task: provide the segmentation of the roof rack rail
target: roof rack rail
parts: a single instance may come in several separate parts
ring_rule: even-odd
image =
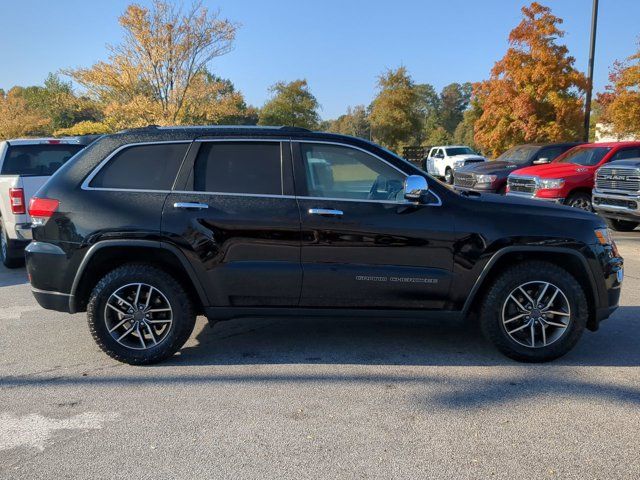
[[[289,126],[283,126],[278,128],[281,130],[296,132],[309,132],[312,130],[303,127]]]

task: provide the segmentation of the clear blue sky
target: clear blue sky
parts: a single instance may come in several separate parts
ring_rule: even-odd
[[[362,0],[203,0],[206,6],[220,9],[223,16],[242,23],[233,52],[212,62],[211,70],[218,75],[231,79],[252,105],[261,106],[268,97],[268,87],[277,81],[307,78],[322,107],[321,114],[324,119],[338,117],[349,105],[368,104],[374,96],[376,76],[386,69],[405,65],[417,83],[432,83],[438,90],[450,82],[476,81],[487,78],[494,63],[506,51],[508,32],[520,21],[522,0]],[[41,84],[48,73],[67,67],[87,66],[108,56],[105,44],[118,42],[122,35],[117,19],[131,0],[0,0],[2,23],[0,30],[0,89],[18,85]],[[616,59],[623,59],[633,53],[640,30],[640,0],[601,0],[595,70],[595,88],[600,91],[606,83],[611,64]],[[544,0],[564,21],[565,39],[579,69],[586,71],[591,9],[591,0]]]

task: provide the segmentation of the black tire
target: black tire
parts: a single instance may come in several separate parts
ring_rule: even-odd
[[[592,199],[591,195],[585,192],[578,192],[569,196],[565,202],[565,204],[572,207],[581,209],[586,211],[593,212]]]
[[[87,309],[87,315],[90,332],[98,345],[107,355],[121,362],[133,365],[144,365],[157,363],[174,355],[185,343],[194,329],[196,317],[193,304],[182,285],[166,272],[148,264],[127,264],[112,271],[100,280],[91,293]],[[148,348],[135,350],[119,343],[109,332],[106,318],[107,302],[114,293],[124,286],[133,283],[142,283],[155,288],[166,298],[172,310],[172,322],[168,328],[168,331],[159,343]]]
[[[491,342],[506,356],[518,361],[537,363],[551,361],[564,355],[573,348],[583,333],[589,314],[587,301],[584,291],[578,282],[570,273],[554,264],[542,261],[529,261],[517,264],[500,273],[488,289],[481,303],[480,324],[484,336]],[[568,301],[570,315],[565,329],[554,329],[563,331],[555,341],[545,346],[524,346],[509,335],[503,321],[503,311],[511,293],[521,285],[538,281],[548,283],[559,288]],[[547,330],[547,327],[540,325],[536,328]],[[542,334],[541,330],[538,334],[538,342]],[[514,331],[519,325],[514,323]],[[522,323],[526,323],[523,318]]]
[[[450,185],[454,183],[454,179],[453,170],[449,167],[447,167],[445,171],[445,182]]]
[[[630,232],[636,229],[640,223],[640,222],[629,221],[610,218],[605,218],[607,225],[612,229],[616,231],[625,232]]]
[[[0,260],[4,266],[11,269],[18,268],[24,265],[24,258],[20,254],[12,245],[6,233],[2,220],[0,218]]]

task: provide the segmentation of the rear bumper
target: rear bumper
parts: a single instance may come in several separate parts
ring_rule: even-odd
[[[59,292],[41,290],[32,288],[32,292],[36,300],[40,306],[46,309],[68,313],[71,313],[70,304],[70,300],[72,299],[72,295]]]
[[[16,235],[16,239],[24,241],[27,243],[32,240],[32,226],[30,222],[25,224],[16,224],[15,229]]]

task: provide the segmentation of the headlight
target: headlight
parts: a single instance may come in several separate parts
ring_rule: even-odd
[[[478,174],[480,175],[475,175],[476,184],[477,183],[490,184],[494,182],[497,178],[497,175],[490,175]]]
[[[614,244],[612,239],[610,230],[607,228],[602,228],[594,230],[595,234],[595,235],[599,243],[604,246],[610,245]]]
[[[540,189],[557,189],[561,188],[564,184],[564,179],[539,179],[538,181],[538,185]]]

